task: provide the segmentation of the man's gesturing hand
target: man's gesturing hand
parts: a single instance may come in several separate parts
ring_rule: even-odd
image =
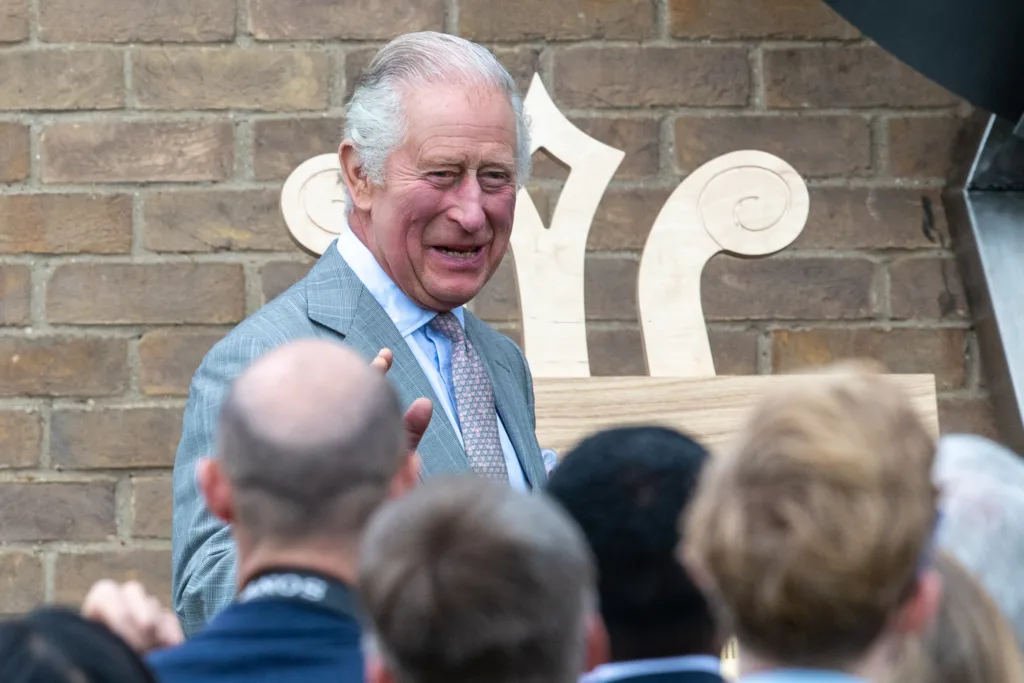
[[[138,654],[145,654],[151,651],[177,645],[184,641],[184,636],[176,616],[170,611],[162,607],[157,599],[147,594],[141,584],[133,581],[122,584],[109,580],[102,580],[93,585],[85,599],[82,608],[83,617],[103,624],[129,644]]]
[[[410,452],[415,452],[430,422],[433,408],[432,403],[428,398],[422,397],[417,399],[409,406],[404,417],[404,425]],[[385,374],[389,371],[393,363],[393,354],[391,350],[386,348],[381,350],[371,364]]]

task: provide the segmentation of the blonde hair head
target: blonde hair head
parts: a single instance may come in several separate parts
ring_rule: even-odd
[[[748,418],[733,447],[711,459],[686,519],[684,559],[703,585],[722,622],[752,654],[789,664],[830,667],[854,662],[864,655],[915,587],[920,559],[930,538],[936,514],[936,491],[929,478],[935,452],[935,440],[899,387],[882,375],[874,364],[846,363],[797,379],[759,405]]]

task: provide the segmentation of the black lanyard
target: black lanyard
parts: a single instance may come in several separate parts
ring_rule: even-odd
[[[342,616],[358,619],[359,612],[356,598],[351,589],[341,581],[318,573],[299,569],[278,569],[258,575],[248,582],[236,598],[238,603],[247,603],[268,600],[284,600],[302,602],[316,605]]]

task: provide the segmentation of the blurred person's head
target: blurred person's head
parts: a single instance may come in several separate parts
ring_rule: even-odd
[[[934,479],[941,492],[943,517],[938,536],[938,545],[956,557],[980,582],[1009,621],[1015,633],[1018,647],[1024,653],[1024,525],[1024,462],[1013,452],[983,437],[967,435],[949,435],[940,439],[937,460],[934,467]]]
[[[211,512],[230,524],[239,550],[238,584],[270,566],[290,566],[323,571],[333,575],[349,573],[341,579],[354,579],[356,547],[369,517],[388,497],[405,492],[418,482],[418,464],[407,448],[398,398],[382,374],[352,350],[334,342],[309,339],[283,345],[262,356],[234,381],[221,412],[216,455],[199,463],[199,482]]]
[[[529,495],[511,490],[506,484],[471,477],[429,481],[410,494],[384,507],[371,523],[361,548],[359,589],[377,657],[371,660],[369,681],[381,683],[574,683],[581,673],[606,659],[606,639],[596,611],[595,574],[592,556],[579,529],[558,505],[541,494]]]
[[[75,613],[61,608],[42,608],[20,618],[0,623],[0,680],[4,683],[156,683],[156,679],[143,662],[126,643],[101,624],[87,620]]]
[[[527,181],[531,162],[529,133],[523,102],[513,78],[489,50],[462,37],[427,31],[400,35],[379,50],[358,79],[346,108],[345,136],[339,150],[346,195],[349,225],[393,282],[421,308],[446,312],[471,300],[495,272],[509,244],[518,189]]]
[[[713,604],[724,626],[738,636],[741,669],[788,667],[838,669],[869,677],[888,662],[893,643],[924,628],[936,608],[941,583],[928,561],[936,514],[936,492],[930,477],[936,442],[899,386],[867,365],[844,363],[813,376],[797,377],[762,401],[744,423],[732,448],[709,460],[685,524],[684,559]]]
[[[948,554],[939,552],[934,564],[942,579],[942,593],[936,617],[922,634],[905,642],[897,665],[888,680],[892,683],[1021,683],[1024,679],[1024,667],[1013,630],[987,592],[957,560]]]
[[[596,557],[601,614],[609,635],[612,662],[698,654],[719,654],[722,646],[706,601],[674,554],[679,541],[679,517],[688,504],[709,454],[701,444],[671,429],[659,427],[627,427],[607,430],[586,438],[564,457],[552,474],[546,491],[567,509],[581,527]]]

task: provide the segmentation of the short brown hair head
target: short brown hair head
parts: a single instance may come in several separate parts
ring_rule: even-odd
[[[702,580],[722,622],[752,654],[786,664],[829,667],[857,662],[883,632],[887,622],[916,587],[919,564],[934,527],[937,495],[930,476],[935,450],[935,440],[899,387],[872,367],[845,363],[813,376],[794,377],[755,409],[742,428],[733,447],[711,458],[686,520],[684,558]]]
[[[893,683],[1021,683],[1024,679],[1024,671],[1014,632],[992,599],[970,573],[951,555],[940,553],[935,562],[942,580],[942,595],[936,617],[923,634],[904,643],[901,657],[890,678]]]
[[[360,550],[360,594],[374,640],[386,666],[400,683],[574,683],[582,672],[587,616],[594,609],[595,571],[592,557],[580,530],[558,505],[542,494],[530,495],[513,491],[505,484],[469,476],[429,481],[411,493],[385,506],[370,524]]]

